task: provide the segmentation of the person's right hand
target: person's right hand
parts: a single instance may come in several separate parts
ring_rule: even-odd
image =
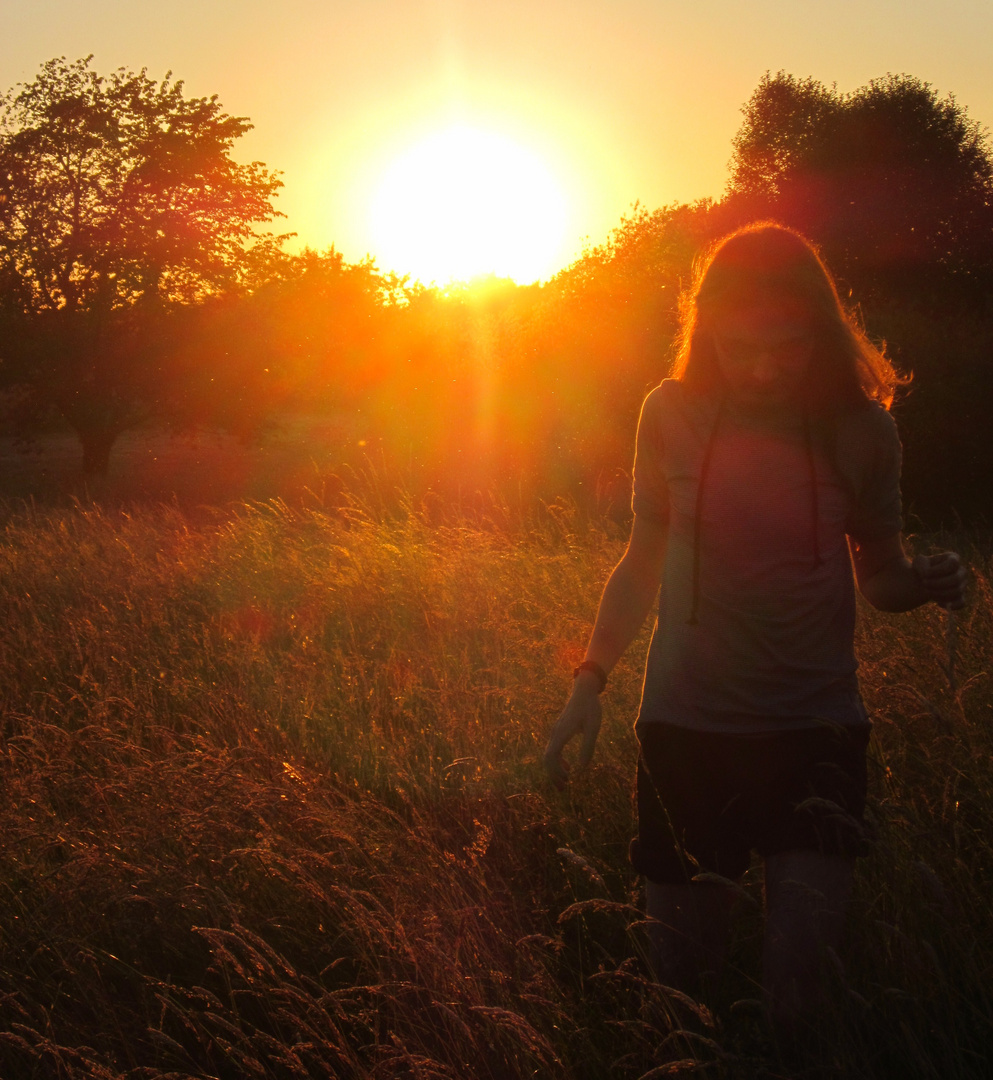
[[[913,559],[912,567],[927,597],[949,611],[958,610],[965,606],[965,587],[967,574],[959,556],[953,552],[945,552],[928,556],[919,555]]]
[[[595,680],[583,673],[576,680],[572,694],[554,726],[543,756],[543,763],[552,781],[559,787],[564,786],[569,776],[569,766],[561,754],[569,741],[577,735],[582,735],[579,757],[579,767],[586,767],[592,759],[602,719],[602,708]]]

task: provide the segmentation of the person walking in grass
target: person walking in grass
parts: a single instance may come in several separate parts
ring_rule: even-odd
[[[646,397],[639,421],[633,479],[633,524],[627,549],[605,585],[585,659],[576,670],[573,691],[551,734],[543,761],[559,785],[569,777],[562,749],[581,736],[580,763],[590,762],[601,721],[600,695],[612,670],[659,598],[636,729],[640,744],[637,781],[638,835],[631,843],[632,864],[644,876],[658,979],[665,984],[694,993],[724,965],[734,889],[755,850],[764,860],[766,930],[763,949],[763,991],[768,1014],[781,1030],[789,1030],[820,1001],[820,953],[840,942],[856,857],[866,849],[863,825],[869,719],[859,695],[854,652],[855,598],[853,577],[866,600],[881,611],[904,612],[931,601],[953,610],[964,605],[965,570],[954,552],[908,560],[902,543],[899,437],[888,408],[901,381],[883,351],[870,342],[841,302],[831,276],[813,246],[799,234],[773,222],[749,224],[716,243],[701,261],[684,304],[679,351],[672,374]]]

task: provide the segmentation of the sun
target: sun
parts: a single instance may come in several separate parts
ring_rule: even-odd
[[[425,283],[445,283],[490,274],[526,283],[549,277],[562,263],[568,205],[562,187],[539,156],[513,140],[485,129],[459,124],[437,131],[404,152],[387,168],[374,192],[370,208],[370,222],[377,260],[382,268],[409,274]]]

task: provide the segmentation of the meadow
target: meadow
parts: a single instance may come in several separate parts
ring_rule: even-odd
[[[0,1076],[8,1078],[263,1078],[653,1080],[660,1077],[985,1078],[993,1035],[993,693],[988,669],[993,621],[989,554],[972,544],[970,603],[951,630],[938,608],[893,617],[861,609],[858,636],[864,694],[875,719],[869,805],[877,840],[860,868],[847,943],[831,969],[831,1008],[808,1033],[805,1061],[781,1063],[757,1008],[760,868],[745,875],[731,974],[706,1002],[661,989],[648,978],[639,883],[625,861],[633,827],[634,719],[648,629],[612,678],[597,760],[562,792],[545,783],[539,757],[548,728],[566,698],[604,579],[624,546],[620,528],[558,502],[521,514],[494,501],[484,514],[386,495],[371,482],[341,504],[265,501],[191,513],[174,506],[6,505],[0,512]]]

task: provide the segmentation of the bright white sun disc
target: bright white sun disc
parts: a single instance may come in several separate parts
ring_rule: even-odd
[[[557,268],[565,233],[567,205],[559,184],[539,157],[512,140],[485,130],[459,125],[436,132],[397,158],[384,174],[371,202],[371,224],[379,265],[429,281],[465,280],[489,273],[526,282],[549,276]]]

